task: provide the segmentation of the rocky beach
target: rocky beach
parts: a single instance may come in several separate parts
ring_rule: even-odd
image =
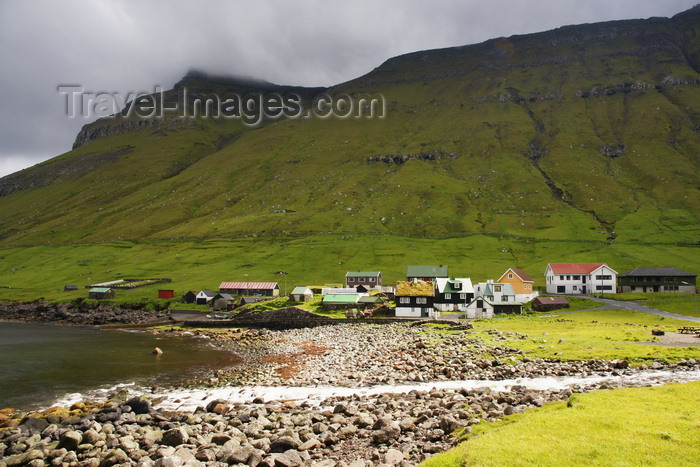
[[[0,466],[100,466],[123,465],[156,466],[237,465],[260,466],[332,466],[415,465],[432,454],[446,450],[457,442],[456,434],[469,432],[473,425],[567,398],[573,393],[620,386],[631,386],[700,379],[700,361],[686,360],[671,364],[659,362],[632,369],[625,360],[568,362],[529,358],[517,350],[484,344],[463,324],[443,333],[430,325],[400,324],[348,324],[278,331],[258,330],[191,331],[208,337],[212,342],[247,358],[244,369],[235,373],[220,370],[187,388],[155,388],[142,394],[116,393],[106,400],[77,402],[31,414],[8,409],[0,411]],[[545,378],[570,382],[541,388],[516,383]],[[262,396],[266,389],[281,388],[280,397],[268,400]],[[490,381],[516,381],[497,390],[488,387]],[[495,329],[489,333],[496,341],[507,336]],[[344,388],[343,395],[333,395],[332,389]],[[283,389],[296,388],[293,397]],[[381,386],[381,392],[367,391]],[[511,334],[510,338],[528,338]]]

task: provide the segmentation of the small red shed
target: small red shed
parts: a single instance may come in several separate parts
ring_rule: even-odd
[[[174,290],[159,290],[158,293],[158,298],[161,299],[169,299],[174,298]]]

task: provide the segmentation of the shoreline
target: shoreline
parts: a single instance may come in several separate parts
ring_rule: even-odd
[[[436,452],[447,450],[458,441],[451,433],[486,420],[493,420],[556,400],[566,400],[571,394],[607,388],[662,384],[668,381],[700,381],[700,362],[691,360],[668,364],[660,362],[633,368],[624,360],[569,362],[529,358],[517,349],[487,346],[465,329],[451,333],[427,332],[423,327],[398,324],[375,326],[368,322],[281,331],[253,330],[155,330],[159,333],[205,335],[234,354],[245,350],[247,364],[238,376],[219,371],[192,387],[123,390],[112,398],[97,403],[81,401],[81,394],[64,403],[70,407],[54,407],[35,414],[3,414],[12,427],[0,430],[0,464],[18,465],[32,457],[50,466],[73,462],[95,466],[129,462],[138,466],[171,465],[311,465],[326,466],[391,464],[412,466]]]

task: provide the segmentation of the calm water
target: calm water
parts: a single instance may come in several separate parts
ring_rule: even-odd
[[[97,329],[92,327],[81,327],[0,322],[0,407],[12,407],[24,410],[46,407],[67,394],[78,393],[89,395],[96,390],[110,388],[122,383],[135,383],[139,386],[157,385],[162,386],[185,384],[195,376],[212,374],[215,369],[234,366],[240,362],[238,357],[209,345],[206,339],[188,337],[155,335],[147,333]],[[155,355],[151,352],[157,346],[163,350],[163,354]]]

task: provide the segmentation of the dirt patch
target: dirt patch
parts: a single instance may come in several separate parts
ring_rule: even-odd
[[[666,332],[663,336],[659,336],[659,341],[640,343],[646,345],[676,346],[681,347],[687,347],[689,346],[700,347],[700,337],[698,337],[694,334],[683,334],[675,332]]]
[[[283,355],[273,355],[263,356],[259,359],[267,363],[276,363],[281,365],[275,371],[280,377],[286,380],[292,378],[297,375],[300,366],[303,362],[304,357],[311,355],[317,356],[324,355],[328,352],[329,348],[325,346],[319,345],[309,341],[299,344],[301,352]]]

